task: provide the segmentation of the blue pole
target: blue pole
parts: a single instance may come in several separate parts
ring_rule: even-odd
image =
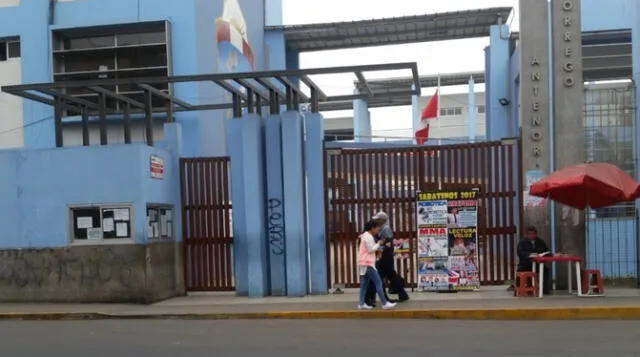
[[[473,77],[471,76],[468,83],[468,134],[470,142],[475,142],[476,134],[476,127],[477,125],[476,121],[477,117],[477,109],[475,103],[475,92],[474,85],[475,85]]]

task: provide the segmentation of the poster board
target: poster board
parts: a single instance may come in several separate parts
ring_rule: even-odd
[[[478,263],[477,216],[478,208],[479,188],[424,192],[417,193],[416,201],[417,263],[417,272],[418,290],[423,291],[451,291],[478,290],[480,286]]]

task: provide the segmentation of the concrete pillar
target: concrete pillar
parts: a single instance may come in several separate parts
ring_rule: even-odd
[[[300,55],[298,51],[290,49],[286,49],[286,68],[292,70],[299,69]],[[290,77],[290,79],[295,85],[299,86],[299,77]]]
[[[640,103],[640,41],[632,41],[632,48],[633,78],[635,106],[637,108]],[[636,109],[633,125],[634,131],[633,148],[634,158],[636,158],[634,170],[635,176],[636,179],[640,178],[640,165],[637,160],[640,156],[640,146],[638,142],[640,135],[640,110]],[[632,39],[640,39],[640,2],[633,2],[633,12],[635,26],[632,27]],[[640,243],[638,234],[640,233],[640,220],[636,220],[636,243],[637,253],[636,257],[640,257]],[[640,200],[635,200],[635,206],[636,212],[640,212]],[[637,264],[637,276],[640,277],[640,259],[636,258]]]
[[[371,142],[371,132],[370,115],[367,101],[363,99],[356,99],[353,102],[354,113],[353,118],[354,142]],[[354,94],[359,94],[359,90],[357,88],[354,90]]]
[[[307,213],[310,266],[311,294],[327,294],[329,287],[327,277],[325,222],[325,177],[323,156],[324,122],[323,116],[318,113],[307,113],[305,117],[306,138],[305,143],[305,163],[307,182]]]
[[[265,26],[279,26],[283,25],[283,7],[282,0],[265,0],[264,8],[265,14]]]
[[[553,170],[584,162],[584,135],[583,118],[584,96],[581,35],[581,0],[552,0],[552,19],[553,63],[552,61],[554,108],[554,136],[555,166]],[[558,205],[555,214],[557,230],[557,249],[562,252],[580,256],[584,259],[586,254],[586,243],[584,215],[582,211],[564,206]],[[558,269],[557,285],[560,289],[566,286],[566,269]]]
[[[415,137],[415,133],[417,130],[419,126],[421,109],[419,103],[419,96],[415,94],[411,96],[412,114],[412,137]],[[415,85],[412,85],[412,90],[416,90]],[[414,138],[413,142],[414,144],[418,144],[417,143]]]
[[[282,141],[282,153],[285,220],[286,224],[285,229],[287,296],[296,297],[301,297],[306,295],[308,291],[308,255],[305,226],[306,220],[305,186],[304,167],[303,137],[304,123],[301,115],[297,112],[286,112],[281,115],[282,121],[282,137],[287,139]]]
[[[477,119],[477,111],[475,99],[475,88],[474,90],[475,83],[473,77],[470,77],[468,84],[468,136],[469,142],[475,142],[476,137]]]
[[[550,87],[549,76],[548,33],[547,29],[549,16],[546,1],[540,1],[520,0],[520,7],[521,30],[520,41],[521,57],[520,70],[520,108],[522,151],[521,156],[523,172],[522,176],[525,193],[523,197],[524,208],[522,225],[526,227],[531,226],[537,228],[541,237],[551,246],[548,222],[548,207],[539,205],[539,200],[529,198],[527,193],[529,185],[549,173],[550,158],[549,145],[550,141],[549,130],[549,114],[551,109],[549,105],[549,91]]]
[[[182,224],[180,211],[181,207],[180,176],[180,158],[183,157],[182,132],[182,125],[176,122],[164,124],[164,148],[170,152],[170,162],[166,162],[165,164],[170,166],[170,171],[172,174],[171,180],[177,184],[172,187],[171,198],[171,202],[174,207],[174,227],[173,227],[177,241],[181,241],[183,239],[182,234]]]
[[[265,121],[265,146],[266,168],[267,190],[267,215],[269,270],[270,286],[270,294],[276,296],[286,296],[285,245],[286,238],[285,233],[283,186],[282,161],[282,150],[281,119],[279,115],[271,115]]]
[[[265,181],[265,168],[262,149],[264,148],[262,119],[257,114],[246,114],[241,117],[227,121],[226,130],[227,138],[227,148],[231,162],[231,184],[233,208],[234,267],[237,296],[262,297],[268,294],[268,283],[266,237]]]
[[[487,51],[486,74],[487,81],[486,100],[486,115],[487,121],[492,123],[488,128],[488,138],[492,140],[498,140],[510,136],[509,133],[513,131],[507,120],[508,116],[508,105],[501,105],[499,100],[504,99],[510,101],[508,87],[508,77],[507,75],[509,67],[509,25],[493,25],[490,29],[490,44]]]
[[[490,114],[489,108],[490,108],[493,102],[497,101],[492,99],[491,82],[491,65],[490,67],[491,60],[491,56],[490,47],[488,46],[484,48],[485,56],[485,119],[485,129],[486,131],[485,136],[487,140],[494,140],[492,133],[493,133],[494,122]]]
[[[164,164],[169,166],[170,180],[174,183],[171,194],[171,203],[174,208],[174,224],[173,228],[177,243],[175,247],[175,255],[176,259],[174,267],[175,281],[175,285],[180,293],[184,293],[185,289],[184,273],[183,269],[184,265],[183,260],[184,259],[182,247],[180,243],[183,241],[182,232],[182,226],[180,180],[180,158],[183,157],[182,132],[182,124],[175,122],[164,124],[164,141],[165,149],[169,151],[170,155],[170,161]]]

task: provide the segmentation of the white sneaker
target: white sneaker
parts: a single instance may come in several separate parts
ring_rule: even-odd
[[[385,309],[391,309],[395,308],[397,304],[396,303],[392,303],[388,302],[386,304],[382,305],[382,308]]]
[[[372,309],[372,307],[366,304],[361,304],[363,305],[359,305],[356,307],[360,310],[368,310]]]

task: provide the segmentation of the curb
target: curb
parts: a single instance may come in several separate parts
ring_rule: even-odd
[[[348,311],[301,311],[279,312],[249,313],[216,313],[136,314],[86,313],[0,313],[0,321],[15,320],[31,321],[72,320],[214,320],[281,319],[441,319],[464,320],[640,320],[640,306],[635,307],[591,307],[569,308],[499,309],[440,309],[436,310]]]

